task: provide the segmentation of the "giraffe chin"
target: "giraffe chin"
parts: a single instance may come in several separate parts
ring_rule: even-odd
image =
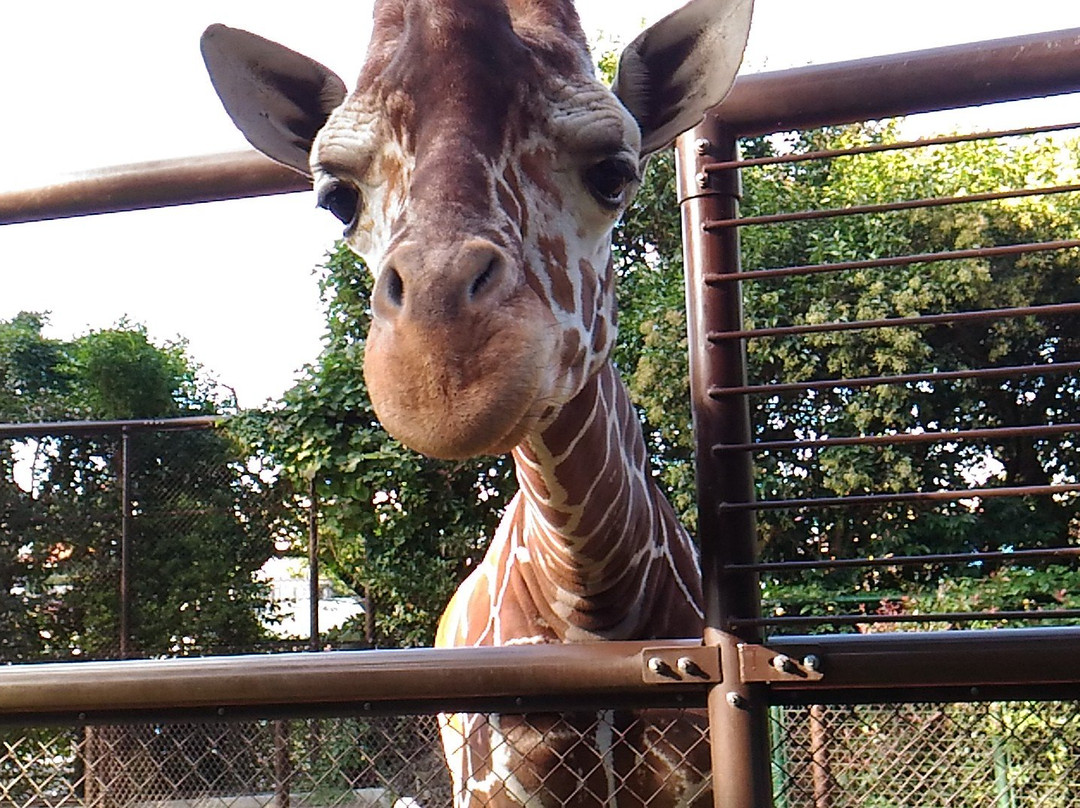
[[[510,452],[535,430],[539,419],[534,413],[526,413],[517,421],[507,425],[504,413],[497,413],[485,420],[471,421],[467,424],[454,423],[458,419],[447,419],[445,411],[438,416],[417,415],[414,410],[404,414],[393,407],[376,403],[374,394],[372,398],[377,417],[388,433],[412,450],[434,458],[446,460],[463,460],[483,455],[496,455]]]
[[[392,351],[385,354],[369,340],[369,350],[365,358],[364,372],[375,414],[388,433],[413,450],[438,459],[461,460],[477,456],[508,453],[537,428],[542,408],[536,402],[542,401],[540,375],[528,372],[520,363],[510,363],[519,373],[503,373],[498,386],[476,380],[455,384],[441,374],[431,378],[425,371],[431,366],[415,353]]]

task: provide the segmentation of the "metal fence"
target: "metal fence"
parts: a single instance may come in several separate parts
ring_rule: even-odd
[[[1080,633],[1073,627],[930,632],[868,631],[865,627],[905,623],[947,625],[1047,617],[1066,624],[1078,616],[1070,610],[913,614],[899,610],[785,614],[761,611],[761,576],[805,571],[1074,559],[1075,534],[1051,543],[904,558],[834,553],[820,542],[811,558],[757,558],[758,515],[786,511],[808,514],[885,504],[937,518],[941,503],[1049,496],[1075,510],[1077,468],[1067,467],[1051,483],[864,491],[828,498],[797,490],[772,498],[757,497],[754,460],[792,451],[807,466],[819,452],[850,444],[874,451],[903,442],[1072,441],[1077,424],[1049,419],[929,433],[899,430],[860,434],[769,435],[768,425],[750,421],[750,397],[801,396],[812,410],[822,395],[979,381],[992,389],[1030,379],[1062,396],[1076,395],[1075,326],[1062,328],[1052,354],[1038,353],[1022,366],[916,367],[867,376],[817,375],[793,379],[748,379],[747,346],[762,338],[804,339],[814,333],[868,334],[1009,322],[1019,317],[1075,324],[1078,300],[956,312],[902,313],[746,325],[742,309],[752,281],[827,277],[836,273],[1056,253],[1075,255],[1076,238],[1047,238],[931,254],[908,252],[818,262],[800,258],[787,267],[742,266],[739,230],[862,216],[877,229],[893,213],[1077,193],[1075,185],[1002,188],[981,194],[943,193],[920,199],[851,202],[836,210],[793,211],[768,217],[739,216],[740,174],[767,163],[739,158],[740,138],[944,108],[1080,90],[1080,31],[741,79],[727,102],[679,144],[681,202],[685,223],[692,391],[698,442],[699,527],[706,578],[715,589],[704,646],[694,643],[299,655],[13,667],[0,672],[0,716],[4,722],[0,805],[364,805],[447,805],[451,787],[438,761],[435,714],[444,711],[533,716],[583,709],[596,717],[558,727],[550,717],[520,721],[535,748],[587,759],[599,739],[616,755],[633,750],[632,733],[614,717],[623,709],[690,709],[668,728],[681,733],[708,714],[715,804],[727,806],[1053,806],[1074,804],[1080,760],[1076,702],[1080,697]],[[534,804],[599,805],[590,777],[610,776],[599,762],[579,765],[572,784],[535,784]],[[791,161],[853,159],[875,151],[928,145],[887,143],[781,158]],[[57,214],[68,202],[23,196],[24,219]],[[127,172],[123,207],[161,204],[159,193],[143,194]],[[861,626],[866,633],[782,637],[782,631]],[[650,797],[629,780],[619,784],[626,803],[646,804]],[[695,767],[673,757],[672,770],[682,777]],[[662,732],[651,737],[653,748],[666,749]],[[280,172],[266,173],[267,189],[280,181]],[[244,193],[261,182],[252,170]],[[90,213],[83,199],[71,211]]]
[[[9,564],[10,600],[3,617],[21,629],[0,642],[0,662],[36,662],[64,659],[100,659],[254,651],[263,644],[263,625],[276,617],[264,608],[267,586],[252,577],[275,551],[275,541],[299,544],[306,538],[305,513],[298,513],[286,487],[255,458],[247,456],[230,436],[215,428],[221,418],[197,416],[164,420],[1,425],[0,534]],[[235,609],[220,605],[228,592]]]

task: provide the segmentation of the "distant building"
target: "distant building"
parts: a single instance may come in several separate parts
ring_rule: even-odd
[[[268,625],[268,629],[281,638],[308,638],[310,634],[310,601],[309,566],[307,558],[293,557],[271,557],[260,570],[259,578],[270,586],[270,598],[279,619]],[[360,597],[337,594],[331,579],[320,576],[318,610],[320,632],[339,627],[351,618],[365,613]]]

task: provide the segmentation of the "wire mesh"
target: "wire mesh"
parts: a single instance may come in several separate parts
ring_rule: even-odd
[[[910,704],[773,708],[772,717],[775,806],[787,808],[868,808],[936,806],[984,808],[1066,808],[1080,804],[1080,711],[1074,703],[1008,702],[969,704]]]
[[[0,804],[17,808],[58,808],[70,805],[121,808],[131,806],[249,808],[264,806],[379,806],[405,808],[454,805],[454,794],[435,715],[275,720],[238,723],[123,725],[52,729],[14,728],[0,731]],[[484,765],[502,775],[489,781],[491,802],[509,798],[528,805],[672,804],[664,792],[678,791],[685,805],[709,805],[708,744],[703,720],[688,725],[679,711],[633,713],[606,711],[586,714],[473,715],[470,722],[470,743],[497,738],[487,751]]]
[[[254,650],[265,640],[268,621],[266,586],[254,575],[274,551],[274,541],[283,532],[303,530],[290,522],[288,492],[251,459],[244,456],[227,435],[207,427],[177,429],[162,421],[155,428],[125,429],[57,424],[19,436],[17,427],[6,428],[0,478],[0,544],[8,598],[0,602],[5,624],[17,628],[0,639],[0,661],[11,662],[239,652]]]
[[[188,723],[48,728],[11,728],[0,731],[0,804],[17,808],[59,808],[63,806],[193,808],[323,807],[435,808],[454,805],[454,789],[443,755],[436,715],[254,721],[241,723]],[[1080,708],[1073,702],[1020,702],[773,707],[770,721],[775,805],[779,808],[931,808],[1072,808],[1080,805]],[[686,739],[666,734],[686,731],[680,715],[659,723],[647,717],[649,754],[634,750],[642,719],[607,711],[586,716],[478,716],[473,728],[496,725],[501,732],[488,761],[507,770],[489,796],[489,805],[506,798],[515,783],[529,787],[518,803],[526,806],[673,805],[664,789],[673,785],[684,790],[684,805],[711,805],[708,771],[694,768],[709,752],[703,733],[690,751],[671,752]],[[554,751],[563,765],[535,782],[542,767],[537,755],[516,756],[522,748],[541,749]],[[621,755],[639,756],[632,776],[619,775],[617,763]],[[608,737],[607,758],[596,756],[595,739]]]

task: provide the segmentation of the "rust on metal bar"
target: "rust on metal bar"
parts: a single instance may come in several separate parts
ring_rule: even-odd
[[[721,218],[704,222],[703,227],[708,231],[723,229],[854,216],[982,202],[1080,192],[1080,183],[1059,186],[1013,189],[1002,191],[976,193],[959,196],[926,198],[857,205],[840,208],[819,209],[736,218]]]
[[[884,503],[931,502],[955,501],[964,499],[1030,496],[1050,496],[1080,491],[1080,484],[1014,486],[957,490],[944,490],[921,492],[905,492],[794,499],[741,502],[720,502],[717,507],[721,513],[751,510],[777,510],[808,507],[836,507]]]
[[[743,137],[907,115],[1080,91],[1080,29],[1066,30],[850,61],[742,76],[715,112],[724,125]]]
[[[105,168],[70,177],[42,187],[0,192],[0,224],[13,224],[54,219],[295,192],[311,189],[310,179],[253,151],[163,160]]]
[[[844,446],[890,446],[895,445],[980,440],[1001,440],[1019,437],[1041,437],[1080,432],[1080,423],[984,428],[959,431],[955,430],[811,439],[801,439],[750,442],[741,444],[716,445],[711,448],[714,453],[722,453],[751,451],[758,452],[814,449]]]
[[[1045,242],[1010,245],[881,258],[746,271],[739,273],[711,273],[705,275],[705,283],[712,285],[744,280],[762,280],[851,270],[909,266],[915,264],[967,259],[975,259],[1080,248],[1080,239]]]
[[[746,565],[732,565],[733,569],[744,569],[757,572],[777,572],[882,567],[943,565],[956,563],[967,564],[990,562],[1015,562],[1039,560],[1074,559],[1080,556],[1080,547],[1059,547],[1021,550],[983,552],[926,554],[914,556],[890,556],[859,558],[844,558],[813,560],[790,560],[771,562],[762,562]]]
[[[706,173],[733,169],[826,160],[844,157],[944,145],[1062,131],[1080,128],[1080,122],[1047,125],[942,136],[886,143],[876,143],[842,149],[833,149],[775,155],[706,164],[703,168]]]
[[[882,385],[890,385],[975,379],[1009,378],[1033,375],[1053,375],[1070,373],[1080,370],[1080,362],[1063,362],[1050,364],[1039,364],[953,371],[943,371],[843,379],[839,378],[801,382],[777,383],[710,388],[709,395],[716,398],[752,394],[765,394],[774,395],[780,393],[825,389],[836,389]]]
[[[732,339],[738,339],[794,336],[817,333],[830,333],[903,327],[919,327],[990,320],[999,320],[1031,316],[1061,316],[1080,312],[1080,303],[1062,303],[984,310],[955,312],[902,317],[894,317],[853,321],[840,321],[726,331],[710,331],[706,338],[714,342]]]

